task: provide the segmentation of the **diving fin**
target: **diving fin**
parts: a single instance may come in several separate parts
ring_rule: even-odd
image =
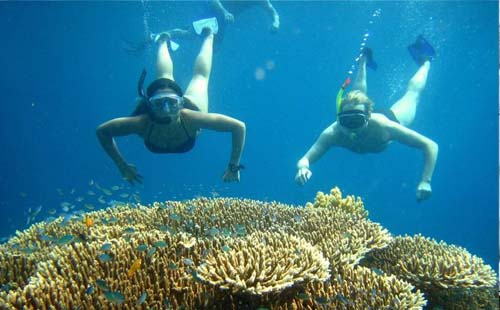
[[[375,71],[378,67],[378,64],[374,61],[373,56],[373,50],[367,47],[363,47],[361,51],[361,55],[365,57],[366,61],[366,65],[369,69],[370,68]]]
[[[426,60],[432,60],[436,55],[435,51],[431,44],[427,42],[427,40],[421,35],[419,35],[414,43],[408,46],[408,50],[414,60],[418,65],[422,65]]]
[[[151,33],[150,35],[150,39],[156,44],[157,44],[163,41],[167,42],[168,45],[171,50],[175,52],[180,46],[180,45],[171,39],[171,35],[169,31],[165,31],[157,34]]]
[[[195,31],[198,35],[202,34],[203,30],[206,28],[210,29],[211,33],[213,34],[217,34],[218,30],[218,23],[216,17],[212,17],[212,18],[203,19],[199,20],[193,22],[193,27]]]
[[[172,40],[169,41],[171,50],[175,52],[180,46],[179,44]]]

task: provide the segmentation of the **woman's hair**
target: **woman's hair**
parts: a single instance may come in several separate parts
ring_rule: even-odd
[[[130,116],[136,116],[148,113],[149,112],[148,107],[148,102],[146,98],[144,97],[137,97],[136,100],[136,106],[134,110]]]
[[[353,108],[358,105],[362,104],[365,108],[365,112],[370,113],[373,111],[373,106],[374,104],[372,100],[363,92],[358,90],[353,90],[355,91],[351,91],[342,99],[341,106],[341,111],[346,109],[348,110]]]

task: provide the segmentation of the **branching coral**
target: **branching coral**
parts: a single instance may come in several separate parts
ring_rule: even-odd
[[[309,281],[323,281],[329,278],[329,264],[320,251],[304,240],[287,234],[271,233],[255,233],[242,240],[237,241],[231,244],[231,249],[225,251],[219,250],[209,255],[203,265],[198,268],[198,273],[201,279],[212,285],[231,290],[235,294],[247,293],[257,295],[280,292],[286,288]]]
[[[417,310],[424,304],[422,294],[404,281],[408,281],[419,288],[459,286],[493,286],[495,277],[490,267],[461,248],[434,243],[422,237],[409,240],[399,237],[392,243],[390,233],[380,225],[369,220],[361,199],[350,197],[344,198],[336,187],[327,196],[319,192],[315,202],[304,207],[290,206],[274,202],[224,198],[214,199],[201,198],[188,201],[157,202],[150,206],[124,205],[74,216],[38,223],[21,232],[0,247],[0,309],[136,309],[140,307],[184,309],[254,309],[260,307],[276,309],[322,309],[326,304],[341,309],[382,309],[388,307]],[[366,256],[389,273],[383,274],[359,266],[359,261],[367,263]],[[87,225],[82,218],[92,218],[92,225]]]
[[[350,309],[355,310],[378,309],[384,309],[419,310],[426,304],[423,294],[419,291],[413,292],[414,288],[412,285],[393,276],[382,275],[363,267],[359,266],[354,268],[348,267],[340,269],[338,274],[332,276],[332,280],[327,283],[321,284],[314,284],[308,285],[306,292],[310,298],[310,302],[318,305],[327,304],[334,309]]]
[[[385,249],[373,252],[370,256],[375,261],[374,264],[390,273],[407,280],[420,288],[424,289],[456,287],[490,287],[496,285],[496,277],[495,273],[490,266],[485,264],[481,258],[471,254],[464,248],[452,245],[448,245],[444,242],[436,242],[435,240],[418,235],[412,237],[408,236],[401,236],[394,239],[390,246]]]
[[[362,200],[358,197],[356,198],[350,195],[345,198],[342,198],[342,193],[338,187],[334,187],[330,192],[330,194],[325,194],[322,192],[318,192],[315,198],[314,203],[307,203],[306,206],[308,208],[324,208],[334,210],[338,212],[344,212],[350,214],[354,217],[359,218],[368,218],[368,211],[364,207]]]

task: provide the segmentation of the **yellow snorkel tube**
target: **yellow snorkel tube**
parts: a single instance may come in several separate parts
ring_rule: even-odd
[[[350,77],[347,77],[346,79],[339,90],[337,94],[336,101],[336,108],[337,116],[340,112],[342,107],[341,106],[342,101],[344,92],[345,90],[349,85],[351,81]]]

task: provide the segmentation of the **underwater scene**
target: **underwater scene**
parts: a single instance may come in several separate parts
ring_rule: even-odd
[[[0,2],[0,24],[3,103],[0,107],[3,150],[0,160],[0,309],[245,309],[460,310],[499,309],[499,127],[499,1],[208,1]]]

